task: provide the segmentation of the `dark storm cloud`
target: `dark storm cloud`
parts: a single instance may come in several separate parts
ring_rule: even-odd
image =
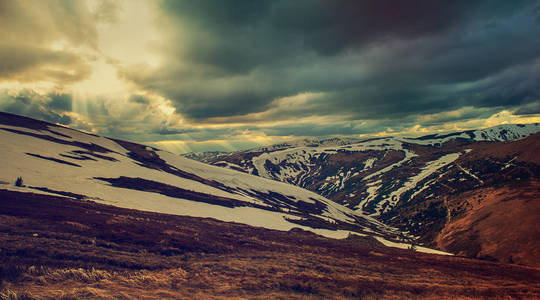
[[[442,110],[455,110],[465,106],[515,108],[537,99],[538,84],[529,78],[537,72],[540,49],[539,11],[534,1],[425,1],[402,1],[164,1],[162,5],[164,24],[170,25],[170,45],[164,50],[166,61],[161,68],[151,71],[134,67],[122,69],[121,74],[144,89],[159,93],[172,100],[177,111],[192,119],[201,120],[223,117],[233,119],[273,108],[275,99],[307,92],[322,93],[321,97],[305,103],[305,109],[282,111],[283,115],[298,113],[302,116],[335,114],[354,119],[404,118],[412,114],[436,113]]]
[[[153,133],[160,135],[179,135],[191,133],[196,132],[199,130],[191,129],[178,129],[163,127],[154,131]]]
[[[515,114],[520,115],[525,115],[540,114],[540,101],[538,101],[522,107],[521,107],[517,110],[513,113]]]
[[[53,123],[57,123],[65,125],[71,124],[72,120],[70,116],[65,113],[71,110],[71,95],[67,94],[57,94],[41,95],[29,90],[25,90],[13,95],[5,92],[0,94],[0,111],[3,111],[35,118]]]
[[[339,135],[353,135],[358,133],[358,129],[354,127],[354,125],[350,123],[346,123],[344,124],[317,124],[317,127],[312,124],[290,125],[275,126],[263,129],[266,133],[270,135],[281,136],[298,136],[319,137]]]
[[[150,140],[158,140],[165,135],[179,135],[191,133],[197,131],[190,128],[180,128],[168,124],[166,117],[161,114],[160,110],[153,105],[150,100],[140,95],[132,95],[126,102],[119,106],[116,100],[103,97],[88,98],[81,101],[74,101],[71,93],[53,93],[43,94],[35,90],[27,89],[19,91],[0,90],[0,111],[12,113],[42,120],[53,123],[59,123],[74,128],[93,132],[104,136],[143,142]]]
[[[367,43],[391,37],[412,38],[428,34],[438,33],[452,27],[462,19],[467,17],[468,11],[476,9],[477,4],[470,4],[470,1],[449,1],[445,2],[425,0],[415,2],[390,0],[376,1],[331,1],[327,0],[283,1],[254,1],[245,0],[232,2],[222,1],[165,1],[163,8],[180,21],[189,20],[187,25],[196,32],[189,40],[201,47],[193,47],[189,53],[193,58],[232,70],[239,71],[265,63],[272,65],[274,60],[284,52],[289,54],[302,50],[312,50],[321,55],[333,55],[346,49],[357,46],[363,46]],[[205,47],[205,42],[217,46],[215,49]],[[207,39],[208,34],[212,36],[212,40]],[[294,49],[290,46],[296,47],[304,49]],[[265,58],[272,60],[266,62]]]
[[[72,95],[70,94],[61,94],[53,93],[48,95],[51,100],[48,104],[48,107],[62,111],[71,111],[72,109]]]

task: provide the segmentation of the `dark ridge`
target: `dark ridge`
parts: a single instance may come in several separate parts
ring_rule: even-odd
[[[72,138],[72,137],[58,132],[50,129],[47,129],[47,131],[48,131],[56,135],[57,135],[67,138]]]
[[[236,171],[240,172],[247,173],[247,171],[241,168],[235,166],[231,166],[230,168]]]
[[[376,138],[371,138],[359,141],[358,144],[360,143],[364,143],[372,141],[380,140],[388,138],[389,137],[380,137]],[[356,144],[358,143],[353,143]]]
[[[23,127],[36,130],[43,130],[50,131],[48,127],[60,127],[60,126],[50,123],[18,115],[8,113],[4,112],[0,112],[0,124],[12,126]],[[54,132],[52,133],[56,134],[61,135],[61,134]]]
[[[75,156],[64,154],[59,154],[60,156],[72,159],[84,161],[82,160],[88,160],[97,161],[96,159],[83,155]]]
[[[305,218],[301,219],[284,218],[287,220],[287,221],[296,224],[316,229],[321,229],[338,230],[343,228],[337,224],[331,224],[320,218],[319,217],[310,215]]]
[[[289,211],[288,214],[304,217],[304,220],[292,222],[301,225],[315,226],[315,228],[321,228],[333,230],[339,229],[355,231],[361,230],[360,226],[355,224],[351,224],[335,220],[336,223],[331,223],[319,217],[313,216],[313,214],[322,214],[327,207],[324,203],[317,201],[314,203],[310,203],[302,201],[293,201],[287,197],[271,191],[267,193],[252,190],[250,191],[242,190],[244,193],[262,200],[266,203],[271,205],[270,207],[229,198],[196,192],[150,180],[120,176],[122,177],[112,178],[95,177],[93,178],[107,182],[116,187],[149,192],[157,193],[171,197],[206,203],[216,205],[232,208],[237,207],[253,207],[259,209],[270,211],[283,212],[284,207],[295,211]],[[360,218],[357,223],[362,223]],[[362,225],[368,225],[367,223]]]
[[[87,198],[87,196],[70,192],[53,190],[45,187],[38,187],[28,186],[28,188],[29,188],[42,191],[56,194],[72,198],[80,200]]]
[[[314,200],[315,203],[310,203],[302,201],[296,200],[291,200],[290,196],[285,196],[281,194],[271,191],[265,192],[258,191],[252,189],[248,191],[242,189],[243,192],[256,198],[263,199],[267,203],[275,207],[275,210],[279,211],[283,208],[293,208],[296,210],[305,212],[311,214],[321,214],[327,207],[324,203]]]
[[[81,167],[80,165],[63,160],[51,157],[48,157],[37,154],[29,153],[25,153],[25,154],[39,158],[52,161],[59,163],[68,165],[72,166]]]
[[[84,154],[96,157],[97,158],[106,160],[116,162],[114,161],[118,161],[118,160],[112,157],[98,154],[90,151],[80,150],[74,150],[70,152],[72,153],[79,154]]]
[[[8,125],[11,126],[22,127],[37,130],[48,131],[54,134],[68,138],[72,138],[71,137],[52,130],[51,131],[51,127],[56,128],[67,128],[74,131],[77,131],[84,134],[96,137],[100,136],[90,133],[81,131],[67,127],[35,119],[18,115],[0,111],[0,124]]]
[[[231,208],[248,206],[251,207],[255,207],[261,209],[268,209],[267,207],[242,201],[234,199],[207,194],[193,191],[146,179],[121,176],[122,177],[115,178],[93,177],[96,179],[110,183],[112,186],[117,187],[135,190],[157,193],[172,197],[222,206]]]
[[[22,131],[14,129],[4,128],[0,128],[2,130],[19,134],[24,135],[30,136],[46,140],[60,144],[69,145],[75,146],[81,148],[86,149],[92,152],[109,153],[115,152],[108,149],[98,145],[91,143],[89,144],[76,141],[68,141],[52,137],[52,136],[34,133]]]
[[[128,156],[132,159],[138,162],[140,166],[152,169],[159,170],[184,178],[196,181],[216,188],[225,191],[235,193],[234,190],[218,182],[200,177],[196,175],[176,168],[168,164],[155,153],[156,149],[152,148],[153,152],[146,149],[147,146],[120,140],[113,140],[117,143],[129,151]]]
[[[453,136],[457,136],[465,133],[466,134],[470,136],[472,139],[474,136],[474,130],[470,130],[468,131],[456,132],[442,135],[436,134],[427,135],[415,138],[411,138],[411,140],[421,140],[438,139],[442,139]]]
[[[52,128],[67,128],[71,130],[76,131],[76,130],[70,128],[55,124],[26,117],[8,113],[4,112],[0,112],[0,124],[19,127],[27,128],[42,131],[47,131],[59,136],[67,138],[71,138],[73,137],[61,133],[51,129]],[[90,135],[97,136],[92,134],[81,132]]]

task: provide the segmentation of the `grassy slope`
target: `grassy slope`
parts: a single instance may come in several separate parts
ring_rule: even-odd
[[[439,248],[466,256],[491,258],[506,262],[512,262],[540,267],[540,228],[536,225],[540,214],[540,167],[540,154],[540,132],[524,139],[508,142],[493,144],[480,144],[471,152],[459,160],[460,164],[473,166],[492,163],[494,171],[490,171],[490,176],[484,179],[487,183],[482,187],[448,196],[447,201],[450,210],[460,211],[459,207],[465,207],[460,213],[450,218],[435,239],[435,244]],[[509,168],[505,170],[505,164],[496,164],[497,161],[508,162]]]
[[[506,185],[501,187],[479,189],[466,192],[450,198],[448,202],[453,206],[458,206],[465,203],[469,205],[469,210],[465,213],[449,220],[435,241],[438,247],[456,253],[467,256],[493,258],[501,261],[512,262],[535,266],[540,265],[540,227],[531,225],[536,225],[540,214],[540,205],[538,205],[538,192],[540,188],[540,181],[533,181],[529,184],[519,187]]]
[[[298,230],[283,232],[206,219],[143,212],[65,198],[4,191],[0,191],[0,276],[2,283],[0,297],[18,297],[62,299],[99,298],[241,298],[325,299],[330,298],[429,298],[438,299],[500,297],[532,298],[540,296],[540,269],[454,257],[432,255],[384,247],[371,239],[355,237],[344,240],[328,239]]]

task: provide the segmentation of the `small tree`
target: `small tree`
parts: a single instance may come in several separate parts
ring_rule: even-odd
[[[18,177],[15,182],[15,186],[20,187],[24,186],[23,185],[23,181],[22,177]]]

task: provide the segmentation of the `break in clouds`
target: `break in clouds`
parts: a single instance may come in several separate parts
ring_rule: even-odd
[[[415,126],[437,129],[452,128],[456,123],[482,127],[482,121],[502,112],[519,120],[519,116],[536,117],[540,111],[540,6],[534,1],[415,1],[414,5],[406,1],[185,1],[140,2],[152,13],[152,21],[144,27],[155,27],[155,42],[139,46],[159,57],[158,63],[135,63],[124,61],[122,55],[108,56],[106,61],[116,77],[130,88],[121,96],[95,91],[95,95],[78,95],[72,85],[86,80],[96,71],[94,62],[106,52],[107,45],[100,41],[100,26],[121,27],[123,13],[129,12],[135,2],[81,1],[1,1],[0,32],[4,38],[0,46],[0,82],[15,82],[24,88],[4,92],[0,98],[0,109],[124,138],[130,133],[139,142],[230,140],[238,148],[252,145],[239,142],[242,137],[262,137],[261,142],[272,142],[272,137],[290,137],[375,134],[382,132],[403,132]],[[48,81],[52,91],[34,91],[23,84]],[[138,35],[137,19],[133,19],[124,34]],[[83,102],[87,110],[75,110]],[[70,47],[54,48],[60,42]],[[125,48],[126,55],[137,49]]]

